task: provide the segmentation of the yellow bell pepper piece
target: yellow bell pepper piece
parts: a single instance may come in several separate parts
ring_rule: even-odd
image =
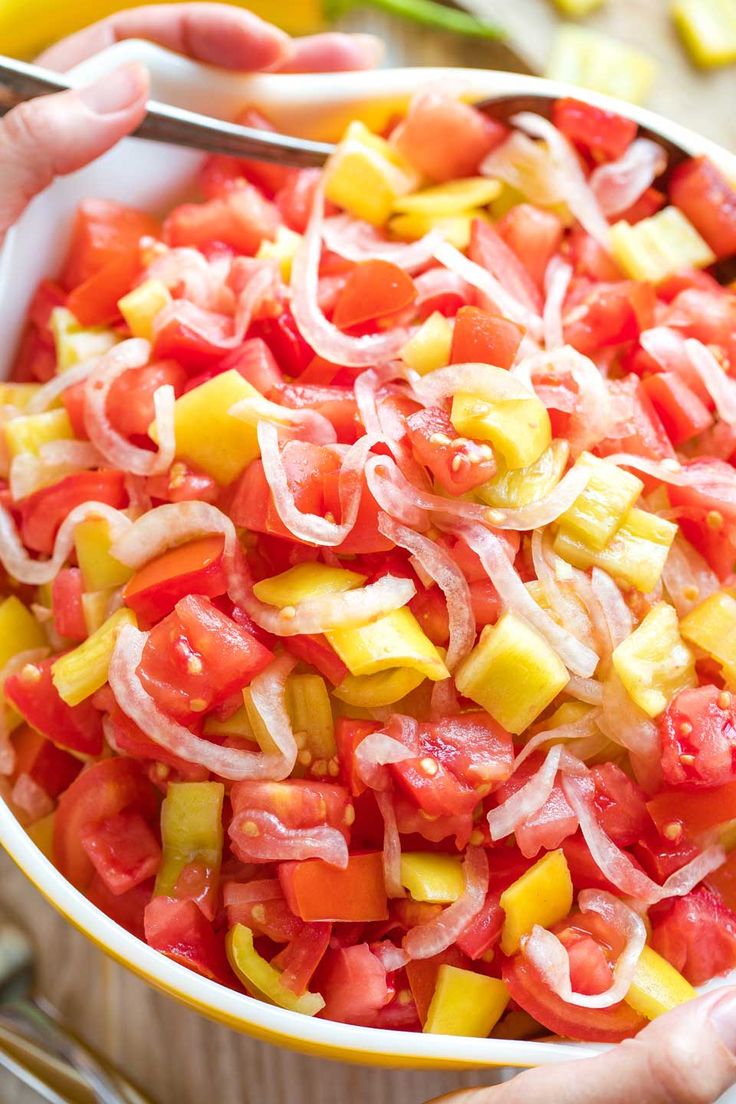
[[[260,397],[260,393],[247,382],[236,370],[232,369],[215,377],[178,398],[175,403],[174,414],[177,457],[185,460],[209,474],[221,485],[230,484],[260,453],[255,425],[251,426],[229,414],[230,408],[242,399]],[[149,428],[149,434],[157,441],[155,422]]]
[[[117,343],[118,338],[114,330],[104,327],[95,327],[83,328],[73,314],[65,308],[57,307],[52,310],[50,318],[50,327],[55,343],[57,370],[61,372],[74,365],[104,354]]]
[[[565,16],[572,18],[578,18],[583,17],[591,13],[598,8],[602,6],[604,0],[555,0],[556,8]]]
[[[416,173],[385,140],[374,134],[361,122],[355,120],[348,127],[343,138],[325,167],[324,174],[325,195],[327,199],[357,217],[377,226],[381,226],[388,220],[397,197],[413,190],[417,182]]]
[[[276,753],[277,749],[268,729],[256,707],[253,701],[250,687],[245,687],[242,692],[245,714],[247,721],[247,730],[242,735],[253,739],[262,752],[269,754]]]
[[[358,676],[348,675],[332,691],[334,697],[350,705],[367,709],[372,709],[396,703],[417,688],[424,680],[424,674],[407,668],[396,668],[370,675]]]
[[[511,996],[504,982],[498,979],[443,963],[438,971],[436,987],[427,1015],[423,1031],[432,1034],[484,1038],[488,1036],[504,1012]]]
[[[102,687],[107,680],[111,657],[120,631],[124,625],[138,625],[133,610],[122,608],[108,618],[92,635],[71,651],[59,657],[52,667],[52,680],[61,698],[69,705],[74,706],[89,697]]]
[[[41,446],[52,441],[73,439],[75,435],[67,411],[62,409],[46,411],[42,413],[17,417],[5,425],[5,437],[10,457],[12,458],[24,453],[38,456]]]
[[[670,206],[633,225],[621,219],[610,228],[610,246],[612,255],[622,270],[633,279],[658,283],[683,268],[705,268],[716,260],[714,253],[687,218],[677,207]]]
[[[222,810],[225,790],[223,784],[218,782],[181,782],[169,784],[161,809],[162,860],[154,888],[154,896],[176,896],[178,881],[187,868],[194,868],[201,878],[202,892],[213,898],[216,892],[222,857],[223,839]]]
[[[299,764],[304,766],[324,762],[325,766],[336,754],[334,726],[330,697],[324,678],[317,674],[292,674],[287,681],[286,702],[294,733],[300,748]]]
[[[394,211],[401,213],[414,213],[432,216],[449,216],[464,212],[470,209],[485,207],[497,198],[503,188],[499,181],[483,177],[470,177],[436,185],[397,199],[394,204]]]
[[[604,549],[596,550],[574,538],[561,528],[558,532],[554,542],[554,551],[572,565],[583,570],[596,566],[606,571],[623,586],[633,587],[644,593],[648,593],[654,589],[659,581],[671,546],[677,533],[677,526],[666,519],[633,507],[626,516],[620,527]]]
[[[104,589],[97,591],[83,593],[81,598],[83,614],[88,634],[92,635],[103,626],[108,616],[113,590]]]
[[[452,903],[464,893],[465,883],[461,860],[457,856],[428,852],[403,852],[401,858],[401,884],[408,890],[411,897],[416,901],[445,904]]]
[[[11,406],[23,411],[40,389],[41,384],[23,383],[10,383],[4,382],[0,384],[0,407],[5,406]]]
[[[237,736],[251,741],[256,745],[258,742],[253,732],[245,705],[244,703],[228,719],[218,720],[214,714],[210,714],[205,718],[204,729],[205,735],[228,736]]]
[[[321,995],[308,992],[297,996],[282,984],[279,972],[255,950],[252,931],[244,925],[236,924],[228,933],[226,945],[228,958],[232,969],[250,994],[266,1000],[280,1007],[314,1017],[325,1005]]]
[[[612,655],[613,666],[631,699],[652,718],[659,715],[678,691],[695,684],[694,655],[681,638],[676,610],[666,602],[660,602],[653,607],[635,630],[617,646]]]
[[[470,242],[472,225],[476,218],[487,218],[486,212],[478,207],[448,215],[437,215],[416,211],[394,215],[387,224],[391,236],[403,240],[412,241],[420,239],[432,230],[438,230],[445,240],[458,249],[463,250],[467,248]]]
[[[555,439],[536,461],[527,467],[508,470],[502,465],[494,479],[476,488],[474,493],[490,506],[495,508],[512,509],[527,505],[546,496],[559,481],[564,473],[569,453],[569,446],[566,440]]]
[[[28,608],[16,596],[12,595],[0,602],[0,670],[17,654],[45,647],[47,643],[46,636],[41,626]]]
[[[505,913],[500,945],[504,954],[511,955],[518,951],[525,936],[529,935],[536,924],[546,929],[566,917],[571,910],[573,897],[573,886],[568,866],[562,850],[555,850],[546,854],[501,894],[500,904]]]
[[[119,300],[117,305],[133,336],[148,340],[152,339],[154,322],[159,312],[173,300],[167,286],[160,280],[150,279],[139,285]]]
[[[657,73],[657,64],[651,56],[609,36],[586,28],[562,24],[555,34],[545,76],[552,79],[571,83],[638,104],[645,101],[650,92]]]
[[[282,278],[287,285],[290,281],[293,261],[297,251],[303,239],[301,235],[285,226],[278,226],[274,240],[263,239],[256,255],[256,259],[272,259],[278,261]]]
[[[698,996],[696,990],[672,965],[649,946],[645,946],[637,965],[631,985],[624,999],[626,1003],[641,1015],[651,1020],[677,1006]]]
[[[587,452],[583,452],[576,461],[575,467],[581,467],[590,472],[589,482],[575,501],[558,519],[560,526],[574,539],[579,540],[596,550],[604,548],[612,538],[643,489],[644,483],[633,474]]]
[[[401,359],[412,369],[421,375],[425,375],[432,371],[445,366],[449,363],[453,333],[453,327],[449,320],[437,310],[425,320],[414,335],[406,342],[401,351]]]
[[[517,734],[525,730],[554,699],[569,681],[569,673],[557,654],[537,631],[515,614],[506,612],[494,626],[488,626],[482,631],[479,642],[456,671],[456,684],[460,693],[481,705],[491,716],[509,732]]]
[[[260,601],[281,608],[298,605],[308,599],[330,594],[343,592],[355,589],[365,582],[366,576],[346,569],[334,567],[325,564],[305,562],[297,565],[276,576],[261,580],[254,584],[253,592]]]
[[[435,682],[450,676],[438,650],[425,634],[414,616],[407,607],[402,607],[365,626],[332,630],[325,634],[331,645],[354,676],[369,675],[399,667],[413,669]]]
[[[672,16],[682,39],[693,61],[704,67],[722,66],[736,61],[736,4],[731,0],[676,0],[672,7]]]
[[[736,599],[729,591],[721,590],[711,595],[687,614],[680,622],[680,632],[684,638],[707,653],[722,666],[724,676],[731,687],[736,687]]]
[[[42,853],[53,863],[54,859],[54,849],[53,844],[55,817],[55,812],[53,812],[27,826],[26,831],[29,837]]]
[[[550,445],[551,437],[551,426],[547,410],[536,396],[491,402],[472,394],[460,392],[453,397],[451,421],[459,435],[489,442],[501,456],[508,469],[526,468],[535,463]]]
[[[92,592],[110,589],[124,585],[134,575],[134,570],[121,563],[109,553],[112,542],[108,522],[103,518],[89,518],[75,526],[74,538],[77,561],[82,574],[85,591]]]

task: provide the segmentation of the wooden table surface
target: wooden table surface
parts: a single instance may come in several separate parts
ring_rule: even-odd
[[[157,992],[110,961],[55,914],[5,856],[0,856],[0,899],[33,932],[39,951],[40,988],[88,1040],[119,1064],[160,1104],[293,1104],[419,1104],[452,1089],[483,1083],[484,1075],[374,1070],[323,1062],[260,1044],[212,1023]],[[734,68],[705,76],[693,72],[678,46],[667,18],[667,0],[610,0],[606,8],[594,17],[593,23],[651,51],[661,62],[661,73],[650,104],[736,148],[736,116],[732,104]],[[374,30],[385,38],[390,63],[493,65],[498,56],[489,44],[447,39],[422,29],[388,20],[375,13],[355,12],[345,22],[350,28]],[[554,24],[551,6],[544,0],[466,0],[466,6],[491,13],[507,24],[532,66],[543,68]],[[38,1097],[0,1073],[1,1104],[35,1104]]]

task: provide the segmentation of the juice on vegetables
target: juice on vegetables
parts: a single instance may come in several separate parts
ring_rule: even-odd
[[[665,177],[666,155],[629,121],[569,99],[556,104],[552,121],[522,113],[510,129],[437,92],[422,92],[384,135],[354,122],[323,172],[209,157],[201,168],[202,201],[176,207],[163,222],[105,199],[80,203],[66,265],[37,289],[12,379],[0,387],[0,782],[5,798],[31,831],[52,826],[54,863],[76,888],[151,946],[207,977],[298,1013],[366,1026],[476,1036],[509,1032],[518,1020],[574,1039],[617,1042],[736,964],[736,899],[732,877],[736,786],[736,290],[717,279],[736,250],[736,190],[715,165],[697,158]]]

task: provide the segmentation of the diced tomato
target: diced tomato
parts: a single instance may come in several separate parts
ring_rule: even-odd
[[[306,991],[330,944],[332,925],[328,923],[305,924],[300,934],[290,941],[286,948],[271,960],[271,964],[281,971],[280,978],[281,984],[299,996]]]
[[[302,919],[309,922],[319,921],[368,922],[385,920],[389,916],[383,870],[383,855],[379,852],[351,855],[346,869],[342,870],[319,859],[279,863],[278,876],[285,896],[291,910]]]
[[[53,581],[51,592],[54,627],[60,636],[77,641],[86,639],[88,632],[82,602],[84,587],[81,571],[77,568],[63,568]]]
[[[269,347],[262,338],[254,337],[246,340],[216,367],[222,372],[234,369],[257,390],[266,395],[273,389],[283,384],[283,375]]]
[[[252,255],[256,253],[262,240],[273,238],[280,220],[277,209],[253,186],[245,183],[229,191],[224,196],[199,204],[193,203],[183,204],[173,210],[164,222],[163,233],[164,239],[170,246],[202,246],[212,242],[222,242],[240,254]]]
[[[286,184],[295,170],[282,165],[242,158],[229,157],[224,155],[211,155],[205,159],[198,172],[198,182],[203,195],[208,199],[220,197],[235,187],[240,187],[245,180],[249,180],[270,196]],[[277,131],[269,119],[256,109],[248,108],[238,115],[237,122],[241,125],[271,132]]]
[[[673,699],[659,721],[662,744],[662,770],[667,783],[674,786],[683,785],[689,788],[719,786],[736,779],[736,715],[730,694],[711,684],[680,691]]]
[[[477,629],[481,629],[487,625],[493,624],[497,621],[501,611],[501,601],[495,588],[489,579],[475,580],[470,583],[471,604]]]
[[[624,274],[603,245],[589,234],[580,226],[574,226],[568,239],[569,256],[574,268],[577,279],[585,279],[597,281],[614,282],[624,278]],[[575,287],[576,280],[572,282],[570,298]]]
[[[17,382],[46,382],[54,376],[56,371],[56,356],[53,347],[48,344],[35,328],[27,326],[21,338],[17,354],[13,363],[11,378]]]
[[[707,875],[707,882],[720,896],[728,908],[733,911],[736,904],[736,851],[731,851],[726,858],[725,862],[714,871]]]
[[[313,667],[335,687],[348,675],[348,669],[322,634],[304,635],[299,634],[284,639],[284,648],[299,659]]]
[[[161,860],[161,849],[159,841],[148,823],[140,813],[133,809],[125,809],[97,824],[86,824],[81,833],[81,843],[97,873],[113,894],[118,895],[126,892],[157,874]]]
[[[702,884],[684,896],[670,899],[651,909],[652,932],[651,941],[653,948],[668,961],[694,985],[702,985],[714,977],[727,972],[736,966],[736,914],[729,909],[716,892]]]
[[[463,306],[458,311],[453,332],[450,360],[454,364],[479,362],[495,365],[502,368],[511,368],[524,335],[524,329],[504,317],[473,306]]]
[[[446,601],[441,590],[435,585],[420,590],[410,601],[410,609],[419,622],[424,632],[435,645],[445,647],[449,639],[449,621]]]
[[[622,451],[655,459],[674,459],[675,455],[671,442],[647,394],[636,376],[631,375],[619,380],[614,380],[609,383],[609,390],[614,398],[618,397],[630,407],[628,415],[620,429],[625,432],[625,436],[607,438],[599,442],[594,451],[603,456]]]
[[[220,487],[210,475],[188,466],[180,461],[175,461],[168,471],[159,475],[146,477],[143,481],[144,490],[155,502],[181,502],[193,500],[199,500],[212,503],[220,496]]]
[[[726,294],[721,287],[708,290],[698,286],[685,289],[675,297],[663,322],[678,329],[685,336],[696,338],[706,344],[720,347],[730,365],[736,365],[736,306],[733,295]]]
[[[720,259],[736,253],[736,191],[717,167],[707,158],[702,156],[680,163],[673,171],[669,180],[669,192],[672,203],[684,213]]]
[[[223,935],[217,932],[194,901],[155,896],[145,910],[144,922],[146,942],[152,947],[170,958],[209,979],[233,988],[234,979],[227,960]]]
[[[603,889],[607,891],[617,893],[616,888],[604,877],[590,852],[581,832],[577,832],[565,838],[561,844],[569,869],[575,891],[579,892],[584,889]]]
[[[75,887],[84,891],[94,876],[94,867],[82,843],[83,836],[88,829],[106,821],[127,809],[138,810],[150,825],[157,816],[159,805],[157,792],[146,777],[140,764],[131,759],[115,757],[106,759],[87,767],[61,796],[54,823],[54,860],[61,872]]]
[[[527,203],[521,203],[513,206],[495,225],[499,234],[524,265],[540,291],[543,289],[546,270],[549,262],[558,250],[562,240],[564,229],[560,217],[554,213]]]
[[[351,531],[334,551],[345,555],[368,554],[390,551],[394,547],[393,542],[379,531],[378,524],[379,507],[362,475],[363,483],[361,499],[355,524]],[[324,509],[330,511],[338,522],[342,520],[342,514],[340,506],[340,489],[339,470],[335,467],[324,476]]]
[[[654,324],[654,312],[656,297],[653,286],[643,282],[626,281],[617,284],[601,285],[592,288],[583,301],[569,312],[565,325],[565,340],[581,352],[589,354],[601,349],[636,340],[641,332]]]
[[[116,470],[100,469],[101,470],[76,472],[47,487],[42,488],[22,500],[19,504],[22,538],[28,548],[38,552],[51,554],[58,529],[73,508],[89,501],[101,502],[118,509],[124,508],[128,502],[124,473]]]
[[[672,840],[662,835],[650,825],[640,839],[631,847],[631,852],[645,872],[657,882],[662,883],[671,875],[695,858],[702,850],[683,834]]]
[[[616,160],[624,154],[636,136],[639,127],[635,121],[610,111],[573,98],[561,98],[554,102],[552,116],[554,124],[571,142],[593,156],[597,160]]]
[[[199,539],[177,547],[150,561],[133,576],[126,585],[123,594],[124,603],[135,611],[138,616],[147,622],[155,622],[171,612],[180,600],[190,594],[198,594],[212,598],[226,593],[228,582],[223,560],[224,552],[224,538],[218,535]]]
[[[609,988],[612,982],[611,968],[603,948],[590,934],[569,927],[558,935],[568,954],[571,986],[574,992],[588,995],[599,994]]]
[[[234,325],[232,316],[209,311],[199,317],[197,326],[174,315],[155,327],[152,355],[157,360],[175,360],[191,373],[212,367],[213,361],[221,361],[233,339]]]
[[[273,814],[287,828],[300,829],[328,825],[348,836],[349,830],[347,811],[350,803],[347,790],[340,784],[300,779],[289,779],[281,782],[269,782],[247,781],[235,783],[229,793],[235,815],[253,810],[260,810]]]
[[[175,772],[173,779],[179,778],[185,781],[205,781],[209,776],[209,772],[203,766],[185,761],[153,741],[113,702],[109,712],[112,729],[111,741],[119,753],[149,763],[149,772],[157,785],[165,784],[171,771]]]
[[[726,579],[733,570],[736,559],[736,493],[733,480],[733,468],[720,460],[704,456],[683,462],[689,477],[688,484],[683,486],[668,486],[667,492],[673,506],[686,508],[685,515],[680,519],[684,535],[705,558],[721,579]]]
[[[684,828],[691,836],[696,836],[714,827],[736,818],[736,781],[732,781],[713,789],[702,789],[695,792],[688,792],[682,789],[670,790],[663,790],[647,802],[647,808],[658,829],[666,836],[672,835],[677,838],[678,829]]]
[[[53,280],[43,278],[38,286],[28,309],[29,320],[36,329],[43,340],[53,346],[53,337],[50,327],[51,314],[55,308],[64,306],[68,297],[63,288]]]
[[[350,273],[338,297],[333,316],[334,325],[344,329],[393,314],[412,304],[416,297],[416,288],[410,276],[396,265],[384,260],[375,259],[357,263]]]
[[[398,830],[402,837],[417,837],[417,846],[425,850],[421,840],[443,846],[439,849],[448,849],[449,840],[454,838],[454,846],[459,851],[463,851],[469,841],[471,834],[476,830],[472,812],[434,816],[427,816],[414,800],[396,793],[393,800]],[[483,830],[483,821],[478,830]]]
[[[335,429],[338,441],[349,444],[353,443],[362,432],[362,426],[358,413],[353,388],[325,385],[307,385],[300,382],[299,384],[288,383],[277,385],[269,397],[279,403],[292,409],[309,409],[314,410],[329,420]]]
[[[472,223],[470,243],[468,253],[471,259],[496,276],[514,297],[527,304],[534,310],[541,313],[542,305],[541,293],[525,266],[492,225],[476,217]]]
[[[110,390],[107,405],[108,415],[113,426],[125,437],[145,436],[155,415],[153,399],[155,391],[166,384],[172,386],[177,397],[184,391],[187,376],[184,368],[174,360],[161,360],[139,368],[128,370],[115,380]]]
[[[335,724],[335,736],[340,767],[341,780],[353,796],[357,796],[364,792],[366,787],[357,769],[355,761],[355,752],[359,744],[371,733],[377,731],[379,726],[376,722],[342,717],[337,717]]]
[[[96,873],[86,891],[87,898],[99,909],[117,923],[140,939],[145,940],[144,925],[144,912],[151,899],[153,888],[153,881],[141,883],[124,894],[114,895]]]
[[[143,267],[137,243],[132,249],[112,258],[83,282],[75,287],[68,297],[66,306],[83,326],[107,325],[121,318],[117,303],[131,288]]]
[[[35,729],[61,747],[83,755],[95,756],[100,754],[103,746],[101,717],[88,699],[75,706],[69,706],[60,697],[52,681],[51,669],[57,657],[51,657],[32,664],[28,664],[6,680],[4,687],[5,698],[24,718]]]
[[[180,600],[172,612],[152,629],[145,644],[139,672],[142,683],[161,709],[172,716],[189,721],[207,711],[247,685],[272,660],[272,653],[249,633],[217,609],[208,598],[193,594]]]
[[[317,169],[303,169],[291,175],[287,182],[281,187],[275,196],[274,200],[287,226],[293,230],[302,233],[306,230],[314,199],[315,192],[321,179],[321,172]]]
[[[563,840],[577,831],[578,819],[567,801],[560,783],[556,782],[549,797],[537,812],[528,817],[517,828],[515,834],[518,847],[526,857],[533,857],[540,849],[553,850],[560,846]],[[525,784],[540,768],[544,760],[543,752],[535,752],[517,768],[512,776],[493,792],[495,800],[500,805]]]
[[[256,934],[265,936],[276,944],[286,944],[298,936],[305,928],[305,923],[290,910],[278,880],[274,878],[252,880],[246,883],[226,882],[223,887],[223,902],[227,913],[228,927],[241,923],[251,928]]]
[[[160,227],[156,220],[146,213],[129,206],[107,199],[84,199],[77,207],[67,259],[61,278],[61,284],[67,291],[76,288],[102,269],[111,261],[136,249],[143,236],[159,237]]]
[[[299,376],[314,358],[314,351],[303,338],[295,322],[291,311],[287,308],[274,317],[258,320],[251,325],[249,332],[251,338],[260,337],[270,349],[281,372],[288,376]]]
[[[671,275],[658,284],[657,290],[658,298],[666,303],[672,303],[681,292],[696,289],[720,297],[724,297],[724,289],[710,273],[701,269],[685,268]]]
[[[412,960],[407,965],[406,970],[407,978],[420,1020],[423,1024],[426,1020],[430,1005],[435,991],[439,970],[442,965],[447,965],[462,969],[471,968],[471,962],[466,954],[461,951],[458,946],[451,946],[447,950],[427,959]]]
[[[650,822],[646,807],[646,796],[639,786],[614,763],[608,762],[591,767],[591,773],[595,786],[594,806],[599,822],[608,836],[620,847],[627,847],[641,838]]]
[[[83,766],[79,759],[58,747],[46,737],[27,725],[23,725],[13,733],[12,740],[16,758],[14,774],[15,778],[23,774],[28,775],[52,800],[71,785]]]
[[[652,403],[673,445],[677,447],[708,428],[713,422],[713,418],[707,407],[676,371],[669,371],[649,376],[642,381],[642,386]]]
[[[496,464],[491,447],[466,438],[458,437],[448,414],[441,407],[428,407],[410,415],[406,422],[408,437],[417,460],[426,465],[445,491],[459,495],[464,494],[492,479],[496,472]]]
[[[439,91],[427,90],[412,98],[407,115],[392,134],[392,140],[401,154],[424,176],[436,181],[445,181],[476,174],[483,158],[506,137],[507,131],[503,125],[452,96]]]
[[[323,514],[326,509],[324,487],[326,474],[336,472],[340,460],[324,447],[301,441],[287,441],[281,453],[289,487],[299,510],[306,513]],[[272,534],[290,541],[297,540],[279,517],[264,473],[262,460],[254,460],[240,477],[234,489],[228,512],[234,523],[252,531]]]
[[[470,923],[456,942],[458,949],[474,961],[488,956],[488,952],[494,948],[500,937],[505,917],[504,911],[500,906],[498,893],[489,892],[483,908]]]
[[[393,994],[387,983],[386,971],[378,958],[372,953],[368,944],[364,943],[329,951],[319,973],[319,989],[326,1002],[320,1016],[334,1021],[369,1026],[374,1026],[379,1011],[391,1001]]]
[[[648,187],[631,206],[616,215],[617,221],[623,220],[633,225],[655,214],[665,206],[666,198],[664,193],[653,187]]]

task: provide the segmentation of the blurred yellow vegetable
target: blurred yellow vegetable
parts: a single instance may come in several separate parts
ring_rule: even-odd
[[[635,1011],[651,1020],[698,995],[695,989],[673,966],[650,947],[645,946],[639,959],[631,985],[624,999]]]
[[[443,963],[438,971],[436,987],[423,1029],[425,1033],[483,1038],[487,1037],[504,1012],[510,997],[504,981]]]
[[[558,518],[561,528],[597,551],[606,546],[620,526],[625,516],[639,496],[644,486],[643,482],[633,474],[587,452],[583,452],[576,461],[575,467],[580,467],[590,472],[589,482],[583,491],[568,509]]]
[[[416,901],[445,904],[452,903],[464,893],[465,881],[460,858],[455,856],[429,852],[404,852],[401,857],[401,884],[408,890],[411,897]]]
[[[160,280],[151,279],[143,282],[118,301],[118,307],[122,316],[129,326],[132,336],[141,338],[151,341],[153,334],[153,323],[159,312],[173,300],[168,289]]]
[[[452,181],[427,188],[399,198],[394,202],[394,211],[401,213],[414,213],[432,216],[443,216],[461,213],[471,208],[481,208],[495,200],[501,192],[502,186],[499,181],[483,177],[472,177]]]
[[[605,548],[597,551],[560,529],[554,541],[554,551],[572,565],[583,570],[596,566],[606,571],[621,585],[634,587],[644,593],[652,591],[659,581],[664,565],[677,532],[677,526],[665,519],[633,507],[626,516],[620,527]]]
[[[676,611],[667,602],[658,602],[648,613],[635,630],[618,645],[612,655],[613,666],[631,699],[651,717],[655,717],[664,710],[672,697],[679,691],[695,684],[695,670],[693,653],[681,639]]]
[[[453,333],[453,327],[449,320],[438,311],[434,311],[423,323],[403,347],[401,351],[401,358],[408,366],[421,375],[424,375],[439,368],[446,366],[449,362]]]
[[[54,441],[74,439],[74,434],[67,410],[59,409],[36,414],[20,416],[7,423],[4,428],[8,451],[11,458],[26,452],[38,457],[41,445]]]
[[[555,850],[547,853],[501,894],[500,904],[505,913],[500,945],[504,954],[510,955],[518,951],[523,938],[530,934],[535,925],[548,928],[568,915],[572,906],[573,888],[568,865],[562,850]]]
[[[736,0],[675,0],[672,6],[672,16],[683,41],[693,61],[704,67],[714,67],[736,62]]]
[[[57,370],[61,372],[70,367],[103,354],[116,344],[118,339],[114,331],[104,327],[94,327],[84,328],[70,311],[61,307],[54,307],[50,317],[50,327],[55,343]]]
[[[711,595],[687,614],[680,623],[680,630],[683,637],[707,653],[722,666],[724,675],[730,686],[736,688],[736,599],[729,591],[720,590]]]
[[[61,698],[69,705],[76,705],[88,698],[104,685],[107,680],[110,662],[117,638],[123,626],[138,624],[132,610],[122,608],[112,615],[90,636],[73,650],[59,657],[51,668],[53,683]]]
[[[278,575],[261,580],[254,584],[253,590],[256,598],[265,603],[281,608],[297,605],[310,598],[353,590],[365,581],[366,576],[343,568],[333,567],[325,564],[305,562],[295,566]]]
[[[41,626],[28,608],[13,594],[0,603],[0,669],[4,668],[10,659],[19,653],[45,647],[47,643],[46,636]]]
[[[74,539],[78,565],[81,571],[85,590],[89,592],[104,590],[121,586],[131,578],[135,571],[114,558],[109,552],[112,541],[108,522],[103,518],[89,518],[76,525],[74,533]]]
[[[548,412],[540,400],[534,395],[525,398],[490,401],[473,394],[459,392],[453,396],[451,420],[459,435],[489,442],[501,456],[508,469],[526,468],[535,463],[549,446],[551,439],[551,428]]]
[[[681,269],[708,267],[716,258],[711,249],[679,208],[669,206],[633,225],[623,220],[614,224],[610,231],[610,246],[613,257],[625,273],[633,279],[658,283]]]
[[[353,121],[349,125],[335,152],[327,163],[324,173],[325,197],[351,214],[376,226],[381,226],[387,221],[398,197],[412,191],[418,184],[417,175],[386,140],[372,133],[362,122]]]
[[[656,62],[648,55],[608,36],[587,28],[564,24],[557,31],[545,74],[549,78],[571,83],[635,103],[642,103],[647,98],[655,79],[657,68]]]
[[[395,668],[407,668],[415,671],[434,681],[449,677],[449,673],[436,647],[423,632],[417,620],[407,607],[403,607],[365,626],[331,630],[325,634],[334,649],[353,675],[369,675]]]

